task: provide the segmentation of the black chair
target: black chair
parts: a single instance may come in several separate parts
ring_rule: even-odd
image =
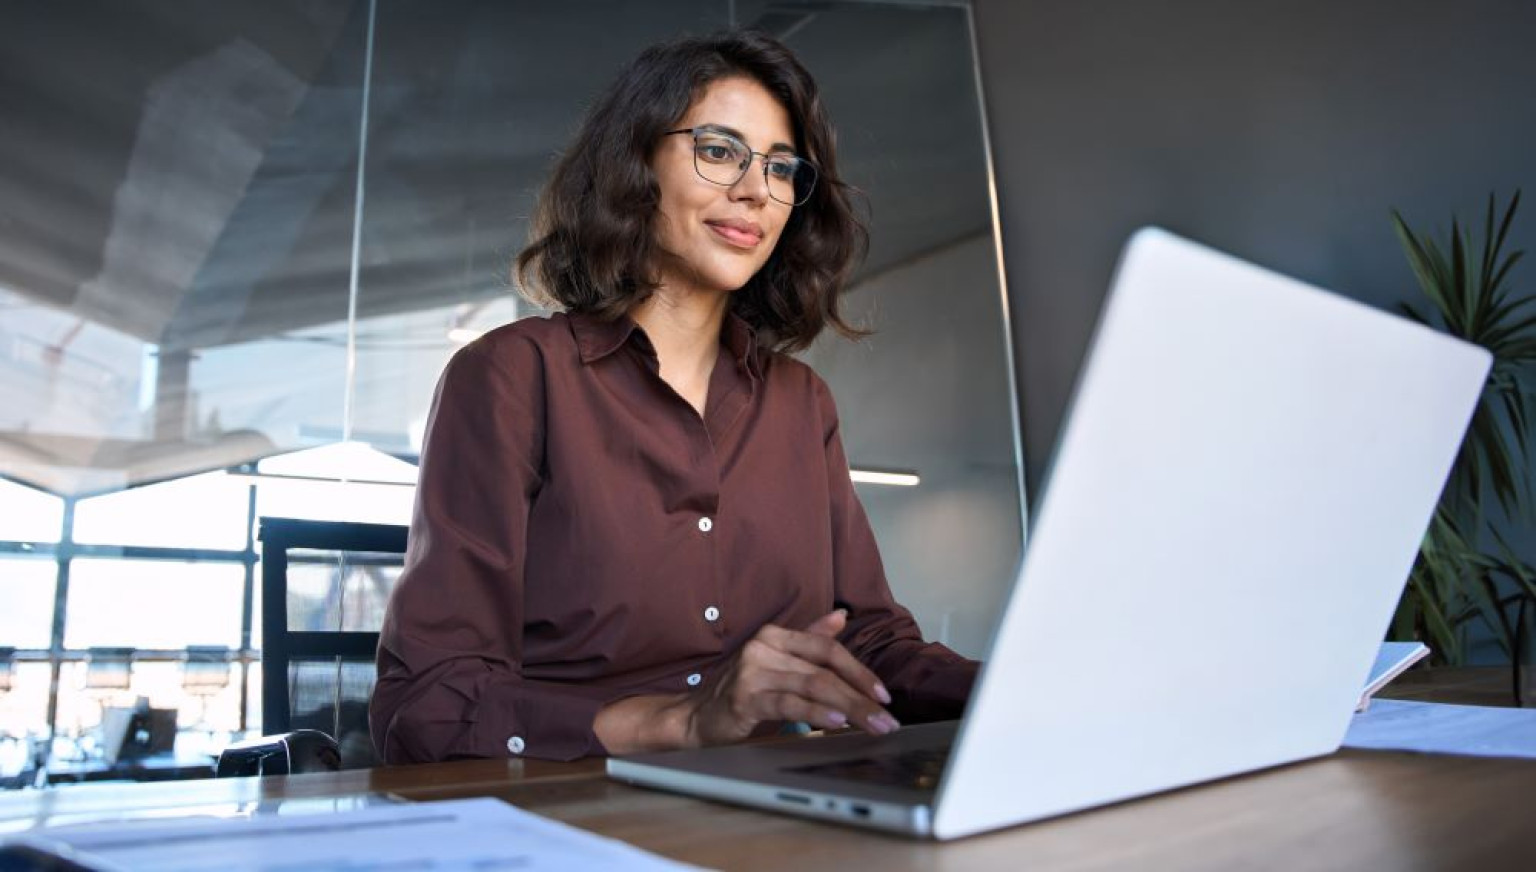
[[[262,772],[273,775],[277,760],[307,761],[323,769],[327,759],[338,759],[340,768],[365,768],[378,763],[369,734],[368,705],[375,679],[374,661],[384,606],[403,561],[408,528],[404,526],[262,517],[259,526],[262,556],[262,720],[265,738],[229,749],[266,758]],[[294,748],[296,730],[307,749],[318,739],[306,731],[319,731],[335,739],[336,753],[276,754],[277,745]],[[236,768],[220,764],[220,774],[237,774]]]

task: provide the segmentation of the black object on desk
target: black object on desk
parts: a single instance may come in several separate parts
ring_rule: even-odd
[[[219,755],[216,773],[218,777],[300,774],[315,772],[339,771],[342,759],[336,741],[322,731],[302,729],[280,735],[260,737],[231,745]]]

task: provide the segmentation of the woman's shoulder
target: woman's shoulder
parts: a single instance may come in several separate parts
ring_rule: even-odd
[[[559,369],[558,361],[573,356],[574,343],[564,313],[546,317],[528,317],[504,324],[490,330],[453,352],[445,364],[441,379],[445,385],[463,384],[484,386],[507,383],[526,383],[529,377],[548,378],[550,369]]]
[[[572,340],[569,316],[562,311],[551,314],[527,316],[501,325],[486,332],[472,342],[470,346],[477,346],[483,351],[492,352],[512,348],[529,346],[544,347],[560,344],[570,345]]]
[[[461,363],[472,361],[496,365],[525,364],[530,358],[544,359],[574,347],[568,316],[562,312],[546,316],[527,316],[491,329],[458,350],[453,359]]]
[[[780,351],[763,351],[760,360],[761,373],[767,390],[777,395],[790,397],[796,402],[816,407],[820,411],[835,414],[835,406],[830,388],[827,383],[814,368],[803,360]]]

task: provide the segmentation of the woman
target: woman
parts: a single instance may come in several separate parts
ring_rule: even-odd
[[[556,759],[731,742],[793,722],[887,733],[899,722],[959,716],[977,664],[922,638],[911,616],[891,598],[871,531],[851,484],[832,397],[816,374],[782,352],[806,348],[825,326],[856,336],[839,315],[837,299],[866,240],[836,173],[831,129],[809,75],[782,44],[764,35],[733,33],[660,45],[644,52],[594,107],[544,193],[518,273],[533,299],[561,313],[502,326],[461,350],[444,369],[426,436],[409,554],[383,627],[371,717],[375,744],[389,763],[514,754]]]

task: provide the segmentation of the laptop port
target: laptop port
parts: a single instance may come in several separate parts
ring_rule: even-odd
[[[854,816],[861,818],[867,818],[871,816],[871,811],[869,807],[865,805],[854,804],[849,806]]]
[[[778,800],[795,804],[808,806],[812,804],[811,798],[807,796],[783,792],[779,792],[775,795]]]

